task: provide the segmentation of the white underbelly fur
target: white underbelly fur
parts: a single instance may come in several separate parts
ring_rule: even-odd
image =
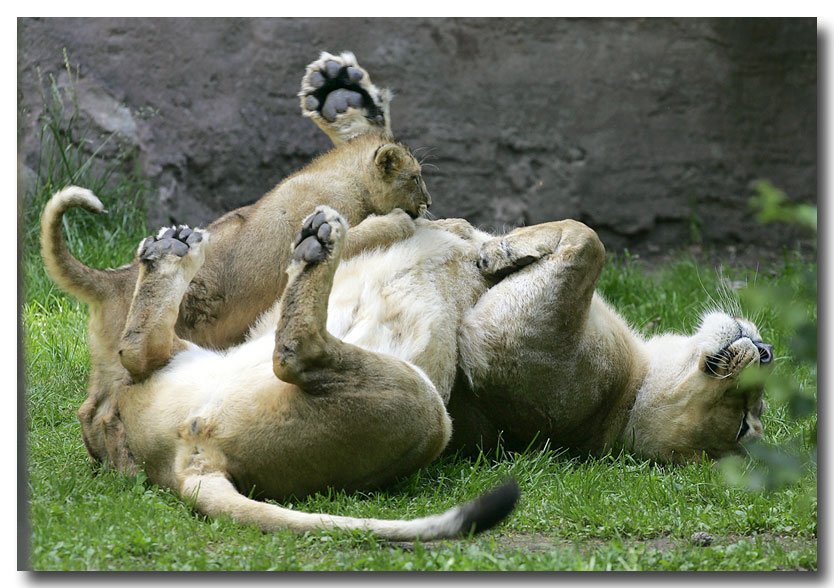
[[[339,264],[329,302],[327,331],[344,341],[369,350],[393,355],[411,364],[421,376],[427,377],[422,369],[413,364],[413,360],[437,339],[436,329],[453,327],[458,321],[456,305],[443,297],[442,290],[432,283],[443,264],[460,259],[476,245],[445,231],[422,229],[409,239],[388,248],[366,253]],[[185,411],[178,416],[189,420],[197,416],[221,420],[226,398],[232,395],[239,401],[243,396],[260,394],[281,386],[273,372],[274,333],[279,311],[277,306],[261,317],[245,343],[225,351],[209,350],[193,345],[173,358],[171,362],[149,380],[160,400],[155,409],[177,406]]]

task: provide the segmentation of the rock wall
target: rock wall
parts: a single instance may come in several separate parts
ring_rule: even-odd
[[[599,232],[608,248],[651,253],[701,240],[707,244],[776,247],[793,241],[795,234],[784,227],[757,227],[747,207],[750,180],[767,177],[796,200],[816,202],[817,42],[815,19],[59,19],[18,20],[18,100],[21,150],[25,164],[34,167],[40,99],[37,70],[62,79],[64,48],[72,65],[80,65],[79,99],[82,112],[101,133],[119,131],[122,143],[138,147],[143,172],[154,188],[149,210],[150,222],[205,222],[234,207],[251,202],[330,145],[310,121],[300,117],[296,95],[303,68],[322,51],[353,50],[378,85],[393,88],[392,120],[395,133],[430,163],[425,172],[437,216],[462,216],[483,227],[498,229],[569,217],[585,221]]]

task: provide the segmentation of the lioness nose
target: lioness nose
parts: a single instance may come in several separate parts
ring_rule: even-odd
[[[773,349],[772,345],[760,342],[754,342],[754,344],[757,348],[759,352],[760,360],[760,364],[765,364],[770,363],[773,359]]]

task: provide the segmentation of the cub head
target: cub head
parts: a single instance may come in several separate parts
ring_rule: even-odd
[[[400,143],[390,142],[379,146],[373,154],[374,180],[371,192],[371,203],[378,215],[389,212],[394,208],[400,208],[414,218],[423,215],[431,204],[431,197],[423,180],[421,166],[409,149]]]
[[[623,437],[627,445],[632,445],[635,452],[646,457],[669,461],[682,461],[699,458],[703,453],[715,458],[740,451],[743,442],[761,437],[762,431],[761,416],[765,406],[762,387],[745,384],[740,378],[742,371],[753,366],[768,367],[774,359],[772,346],[764,343],[756,327],[749,321],[720,312],[712,312],[703,316],[698,330],[693,336],[667,335],[656,336],[646,343],[650,366],[639,392]]]

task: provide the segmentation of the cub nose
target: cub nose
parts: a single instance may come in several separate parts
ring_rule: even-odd
[[[759,352],[760,364],[767,364],[771,362],[774,358],[773,353],[773,349],[772,345],[761,342],[754,342],[754,344],[757,348]]]

